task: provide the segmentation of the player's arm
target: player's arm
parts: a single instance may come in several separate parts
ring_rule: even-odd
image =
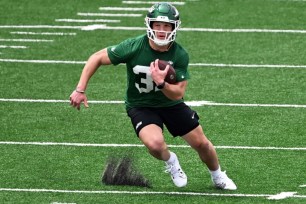
[[[108,56],[107,49],[105,48],[91,55],[83,69],[79,82],[77,86],[77,90],[80,90],[85,91],[87,86],[88,82],[92,76],[101,65],[107,65],[111,64],[111,62]]]
[[[152,78],[156,85],[162,85],[163,83],[163,87],[161,90],[164,94],[167,97],[172,100],[178,100],[182,99],[185,93],[185,90],[187,85],[187,81],[184,81],[178,82],[174,84],[170,84],[166,82],[165,83],[165,78],[169,69],[169,66],[167,66],[164,70],[160,70],[158,66],[158,62],[156,59],[156,61],[151,63],[150,66],[150,70]]]
[[[187,81],[182,81],[174,84],[170,84],[166,82],[165,81],[165,86],[161,90],[164,94],[166,96],[170,99],[173,100],[178,100],[182,99],[185,93],[186,88],[187,84]]]
[[[101,65],[107,65],[111,64],[111,62],[108,56],[107,49],[105,48],[91,55],[84,67],[78,84],[76,88],[72,93],[70,96],[70,104],[74,107],[76,107],[79,111],[80,107],[80,103],[84,102],[85,107],[88,107],[87,98],[85,92],[87,85],[89,81],[92,76]]]

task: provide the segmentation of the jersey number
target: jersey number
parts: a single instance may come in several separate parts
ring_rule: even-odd
[[[155,91],[159,90],[158,89],[152,79],[149,69],[149,68],[150,67],[137,65],[133,69],[134,74],[135,72],[135,85],[137,89],[138,89],[140,93],[148,93],[154,90]]]

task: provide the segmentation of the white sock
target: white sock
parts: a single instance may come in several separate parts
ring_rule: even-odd
[[[219,165],[219,168],[217,170],[213,171],[209,170],[212,177],[214,178],[219,176],[222,172],[221,173],[221,168]]]
[[[177,157],[175,153],[171,152],[170,153],[170,159],[169,157],[168,161],[166,161],[167,164],[171,164],[175,162],[177,159]]]

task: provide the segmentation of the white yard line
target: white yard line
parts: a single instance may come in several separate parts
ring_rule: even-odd
[[[63,36],[67,35],[71,36],[71,35],[75,36],[77,34],[75,33],[71,33],[55,32],[29,32],[18,31],[14,32],[10,32],[11,34],[26,35],[49,35],[53,36],[51,35],[58,36]]]
[[[219,103],[208,101],[186,101],[185,103],[190,106],[223,106],[244,107],[266,107],[287,108],[306,108],[306,105],[288,104],[249,104],[229,103]],[[70,101],[69,100],[65,100],[45,99],[14,99],[0,98],[0,102],[14,102],[35,103],[69,103]],[[88,101],[89,104],[124,104],[124,101],[106,101],[108,100],[100,101],[95,101],[91,100],[93,101]]]
[[[285,30],[261,29],[229,29],[209,28],[180,28],[180,31],[186,31],[209,32],[216,32],[235,33],[282,33],[301,34],[306,34],[306,30]],[[96,29],[113,30],[146,30],[146,28],[144,27],[134,27],[118,26],[114,27],[110,26],[104,26]],[[99,14],[93,14],[87,13],[89,14],[83,14],[81,15],[86,15],[99,16]]]
[[[42,193],[63,193],[84,194],[120,194],[141,195],[168,195],[189,196],[203,196],[224,197],[245,197],[270,198],[274,196],[276,195],[268,194],[251,194],[219,193],[209,193],[187,192],[171,192],[149,191],[110,191],[112,190],[106,191],[101,191],[79,190],[69,190],[47,189],[30,189],[8,188],[0,188],[0,191],[9,192],[21,192]],[[294,194],[287,197],[305,199],[306,197],[306,196],[302,195],[296,195]],[[286,196],[284,199],[287,198]]]
[[[142,8],[132,7],[134,8],[130,7],[100,7],[99,10],[115,11],[148,11],[148,8]]]
[[[185,31],[190,32],[188,31],[207,32],[218,32],[239,33],[272,33],[270,34],[277,33],[281,33],[302,34],[306,34],[306,30],[297,30],[275,29],[232,29],[212,28],[180,28],[181,31]],[[32,29],[40,28],[61,29],[81,29],[87,26],[71,26],[49,25],[0,25],[0,29],[21,28],[25,28]],[[140,17],[143,15],[141,14],[113,14],[93,13],[78,13],[78,15],[83,16],[103,16],[122,17],[119,15],[123,15],[125,17]],[[105,27],[100,27],[96,29],[118,30],[146,30],[146,28],[144,27],[137,27],[111,26],[103,26]]]
[[[144,147],[144,145],[140,144],[103,144],[83,143],[73,143],[45,142],[27,142],[7,141],[0,141],[0,145],[27,145],[48,146],[64,146],[85,147]],[[215,146],[216,149],[230,149],[251,150],[278,150],[297,151],[306,151],[306,147],[264,147],[244,146]],[[188,145],[168,145],[169,147],[174,148],[190,148],[190,146]]]
[[[180,28],[180,30],[185,31],[190,31],[207,32],[224,32],[241,33],[293,33],[298,34],[298,33],[302,34],[306,34],[306,30],[291,30],[273,29],[231,29],[213,28]]]
[[[160,1],[122,1],[122,3],[127,4],[148,4],[152,5],[150,4],[154,4]],[[171,1],[173,2],[169,2],[173,5],[185,5],[185,2],[180,1],[174,2],[176,1]]]
[[[281,65],[273,64],[275,65],[269,64],[224,64],[218,63],[220,64],[202,63],[190,63],[189,66],[194,67],[211,67],[240,68],[292,68],[301,69],[299,68],[305,69],[306,65]],[[37,60],[17,59],[1,59],[0,57],[0,62],[4,62],[21,63],[33,63],[52,64],[84,64],[87,62],[85,61],[73,61],[53,60]]]
[[[50,204],[76,204],[78,203],[73,203],[59,202],[53,202]]]
[[[188,65],[192,66],[199,67],[205,66],[203,67],[228,67],[245,68],[306,68],[306,65],[284,65],[286,64],[281,65],[263,64],[225,64],[219,63],[221,64],[202,63],[191,63]]]
[[[85,61],[70,61],[54,60],[30,60],[14,59],[0,59],[0,62],[6,62],[23,63],[34,63],[51,64],[84,64],[87,62]]]
[[[81,12],[77,13],[77,15],[82,16],[100,16],[115,17],[140,17],[143,15],[141,14],[134,14],[118,13],[84,13]]]
[[[119,23],[122,21],[120,20],[104,19],[57,19],[54,21],[59,22],[70,22],[85,23],[90,23],[88,22],[93,23],[91,22],[96,23],[101,23],[99,22],[106,23]]]
[[[279,193],[279,194],[268,197],[267,199],[272,200],[280,200],[292,197],[298,192],[283,192]]]
[[[28,47],[24,46],[10,46],[4,45],[0,45],[0,48],[6,48],[19,49],[25,49]]]
[[[1,41],[4,42],[53,42],[53,40],[41,39],[0,39],[0,43]]]
[[[43,29],[41,28],[50,29],[79,29],[79,30],[83,28],[85,26],[68,26],[52,25],[0,25],[0,29],[7,29],[16,28],[20,29],[18,28],[35,29]]]

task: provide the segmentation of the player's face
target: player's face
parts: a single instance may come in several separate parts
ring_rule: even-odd
[[[158,39],[162,39],[162,40],[169,36],[172,30],[172,25],[171,23],[163,22],[153,22],[152,28],[155,32],[155,34]]]

